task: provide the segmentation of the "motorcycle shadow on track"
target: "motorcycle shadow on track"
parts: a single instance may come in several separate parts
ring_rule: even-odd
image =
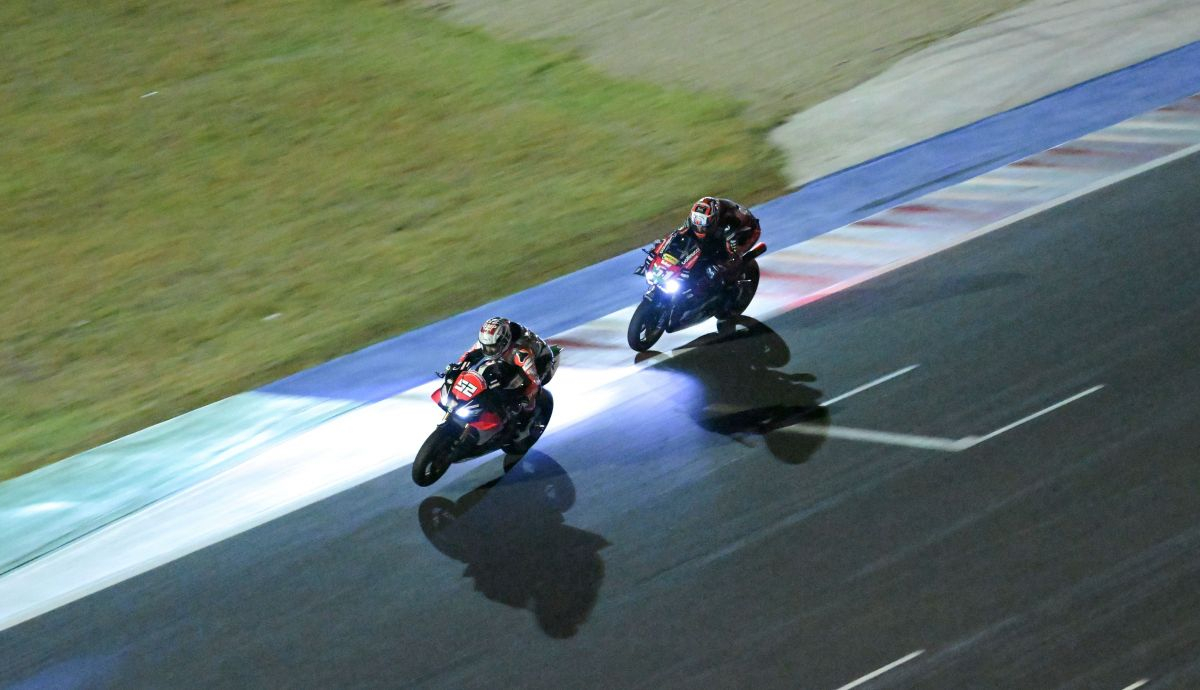
[[[533,450],[505,475],[468,492],[456,500],[436,495],[424,499],[418,509],[420,527],[427,538],[440,552],[467,565],[462,576],[474,579],[475,589],[490,600],[516,608],[530,608],[542,630],[551,638],[570,638],[586,620],[596,603],[605,568],[598,551],[610,545],[603,537],[565,524],[564,514],[574,503],[576,489],[564,469],[550,457]]]
[[[789,428],[796,424],[829,425],[828,411],[817,403],[823,392],[807,385],[817,379],[809,373],[790,373],[778,370],[789,363],[791,356],[787,343],[771,328],[752,318],[741,316],[725,332],[704,335],[681,348],[686,350],[659,366],[688,375],[700,383],[702,398],[687,402],[686,408],[698,425],[706,430],[740,439],[752,436],[762,437],[767,448],[777,459],[790,464],[799,464],[808,460],[825,439],[821,435],[797,433]]]

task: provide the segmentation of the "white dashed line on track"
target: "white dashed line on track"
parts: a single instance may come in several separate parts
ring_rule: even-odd
[[[812,423],[798,423],[780,429],[780,431],[847,440],[947,452],[961,452],[1102,389],[1104,385],[1097,385],[982,436],[970,436],[954,439]],[[822,408],[856,393],[912,370],[916,364],[858,388],[822,404]]]
[[[887,665],[838,688],[837,690],[850,690],[879,676],[923,654],[925,650],[917,650]]]
[[[981,437],[967,437],[961,441],[972,441],[967,447],[969,447],[988,440],[1013,429],[1021,425],[1102,389],[1104,385],[1098,385],[1081,392],[992,432]]]
[[[869,382],[822,403],[820,407],[827,407],[869,389],[915,370],[919,365],[914,364],[891,373]]]

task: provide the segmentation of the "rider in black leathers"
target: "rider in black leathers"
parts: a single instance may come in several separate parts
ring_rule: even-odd
[[[747,208],[729,199],[705,196],[694,203],[685,222],[653,246],[652,253],[656,253],[677,235],[690,235],[696,239],[701,251],[700,259],[692,270],[693,274],[703,276],[714,283],[722,279],[727,268],[736,264],[742,255],[757,242],[761,234],[761,223]]]

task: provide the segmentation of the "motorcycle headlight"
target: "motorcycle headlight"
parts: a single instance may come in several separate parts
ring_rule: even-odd
[[[674,277],[665,281],[662,285],[662,289],[668,294],[675,294],[682,288],[682,282]]]
[[[474,416],[478,410],[478,405],[462,405],[454,410],[454,414],[461,419],[468,419]]]

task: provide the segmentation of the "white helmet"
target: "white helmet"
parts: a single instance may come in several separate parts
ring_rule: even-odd
[[[481,326],[478,337],[478,341],[484,354],[488,356],[494,356],[502,353],[507,350],[512,341],[512,329],[508,320],[500,317],[494,317],[489,319]]]
[[[703,239],[716,223],[720,213],[720,201],[713,197],[701,197],[692,207],[687,220],[687,225],[697,238]]]

